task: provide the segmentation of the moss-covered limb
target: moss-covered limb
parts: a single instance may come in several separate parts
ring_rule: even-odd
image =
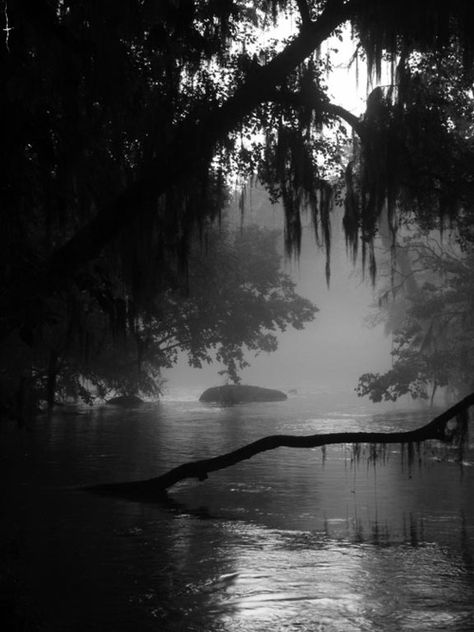
[[[81,266],[97,257],[103,248],[115,238],[119,232],[149,210],[150,199],[156,199],[174,186],[187,179],[202,165],[203,159],[210,160],[216,144],[241,123],[244,118],[260,104],[265,102],[279,84],[326,40],[335,29],[343,24],[351,15],[350,7],[339,2],[328,5],[315,22],[309,22],[289,44],[264,66],[254,68],[247,78],[223,104],[209,109],[208,115],[196,122],[194,114],[177,128],[169,144],[163,147],[157,157],[142,166],[140,178],[130,185],[111,202],[99,210],[93,219],[77,231],[75,235],[55,252],[48,263],[47,274],[51,284],[57,283],[66,276],[77,271]]]
[[[273,435],[265,437],[226,454],[208,459],[185,463],[157,477],[148,480],[101,485],[87,488],[88,491],[107,494],[140,497],[152,497],[163,493],[177,483],[188,478],[206,479],[211,472],[226,468],[248,459],[260,453],[281,447],[302,448],[312,448],[320,446],[348,443],[356,444],[367,443],[373,444],[418,443],[428,440],[436,440],[450,442],[457,436],[464,438],[467,419],[467,412],[470,406],[474,405],[474,393],[472,393],[425,425],[411,431],[389,432],[346,432],[319,434],[304,436],[282,435]],[[460,428],[450,428],[447,423],[453,419],[458,417]]]
[[[313,94],[304,94],[300,92],[293,92],[278,88],[271,92],[268,96],[268,100],[290,106],[297,107],[308,107],[312,108],[317,112],[342,119],[352,127],[362,141],[365,141],[367,137],[367,132],[365,124],[359,118],[343,107],[337,104],[330,102],[324,94],[320,93],[316,90]]]

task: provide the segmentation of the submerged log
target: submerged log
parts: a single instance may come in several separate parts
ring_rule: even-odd
[[[287,399],[286,394],[279,390],[247,385],[227,385],[209,388],[203,392],[198,401],[221,404],[222,405],[231,405],[240,403],[255,402],[261,402],[282,401]]]
[[[210,472],[226,468],[263,452],[280,447],[309,448],[334,444],[359,444],[363,443],[376,444],[409,444],[418,443],[428,440],[435,440],[448,443],[458,442],[461,447],[467,435],[468,410],[474,403],[474,393],[472,393],[425,425],[411,431],[389,432],[346,432],[319,434],[305,436],[283,435],[273,435],[265,437],[226,454],[207,459],[185,463],[157,477],[146,480],[98,485],[86,488],[87,491],[108,495],[115,495],[137,499],[145,498],[152,499],[164,495],[167,489],[179,482],[188,478],[195,478],[201,481],[207,479]]]

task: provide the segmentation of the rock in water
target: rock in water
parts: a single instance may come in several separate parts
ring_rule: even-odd
[[[107,401],[107,404],[112,405],[127,407],[140,406],[145,402],[141,398],[135,395],[129,396],[120,396],[112,398]]]
[[[247,385],[226,385],[224,386],[212,387],[204,391],[200,397],[199,401],[211,403],[216,403],[224,405],[230,405],[239,403],[256,402],[282,401],[287,399],[286,394],[278,390]]]

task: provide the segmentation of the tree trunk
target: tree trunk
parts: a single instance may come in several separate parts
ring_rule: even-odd
[[[58,365],[58,355],[55,350],[51,350],[49,355],[49,359],[47,375],[47,394],[46,392],[48,410],[52,410],[55,404],[56,386],[59,366]]]
[[[161,149],[160,155],[142,168],[141,177],[125,189],[113,202],[101,209],[89,223],[78,230],[75,236],[56,251],[51,259],[48,272],[53,277],[63,278],[65,273],[73,273],[83,264],[95,258],[110,241],[133,220],[146,210],[151,197],[156,199],[172,187],[189,178],[202,163],[204,157],[209,156],[219,141],[224,140],[227,134],[235,129],[257,105],[272,98],[276,87],[283,83],[289,73],[296,68],[328,38],[333,31],[350,17],[352,8],[341,3],[330,3],[317,20],[306,25],[290,43],[268,63],[261,67],[257,66],[249,74],[247,79],[228,100],[218,107],[210,109],[206,116],[196,122],[194,117],[185,121],[177,128],[172,141]]]
[[[167,489],[179,482],[188,478],[195,478],[201,481],[205,480],[210,472],[226,468],[260,453],[280,447],[307,448],[329,445],[350,443],[391,444],[395,443],[406,444],[418,443],[428,440],[436,440],[448,443],[458,442],[461,451],[467,435],[468,413],[469,407],[474,405],[474,393],[472,393],[424,426],[411,431],[386,433],[380,432],[357,432],[318,434],[306,436],[274,435],[265,437],[226,454],[212,458],[183,464],[158,477],[146,480],[99,485],[86,488],[87,491],[108,495],[116,495],[134,499],[157,499],[165,494]],[[449,422],[456,417],[456,422],[450,426]]]
[[[23,427],[30,424],[34,417],[37,407],[36,394],[34,386],[34,379],[30,371],[21,376],[16,399],[16,417],[19,427]]]

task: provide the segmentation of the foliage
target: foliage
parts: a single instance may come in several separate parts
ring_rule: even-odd
[[[460,248],[458,240],[450,244],[446,237],[444,243],[425,235],[423,242],[411,237],[404,248],[404,254],[411,262],[411,289],[407,291],[406,278],[399,289],[406,289],[401,295],[389,290],[385,297],[390,300],[382,307],[389,315],[401,299],[406,305],[404,316],[398,324],[394,321],[393,366],[386,374],[368,373],[360,377],[357,390],[359,395],[368,395],[373,401],[394,400],[403,395],[410,394],[412,398],[434,396],[437,387],[447,387],[458,394],[464,394],[473,390],[474,354],[474,254],[472,242],[467,250]]]
[[[215,359],[225,365],[225,373],[232,382],[239,382],[238,371],[248,365],[245,350],[256,353],[276,351],[278,342],[276,332],[284,332],[289,326],[301,330],[306,323],[314,319],[317,309],[310,301],[298,295],[293,280],[280,268],[281,260],[277,246],[280,233],[256,227],[248,227],[233,233],[211,232],[206,241],[204,254],[195,248],[190,255],[189,288],[185,297],[169,290],[161,297],[158,311],[164,316],[146,323],[143,328],[144,345],[150,353],[163,357],[168,366],[174,361],[176,348],[185,351],[192,366],[199,367]]]
[[[277,333],[289,328],[302,329],[306,323],[314,319],[317,309],[311,302],[295,293],[295,284],[281,268],[281,256],[278,251],[279,232],[255,227],[232,230],[222,228],[208,231],[202,243],[195,241],[189,256],[190,268],[187,282],[157,293],[136,319],[132,303],[116,303],[115,328],[111,328],[109,319],[104,316],[98,295],[93,302],[77,297],[80,303],[70,306],[80,323],[61,332],[57,325],[50,329],[50,336],[43,339],[42,356],[37,355],[33,363],[33,378],[39,399],[47,399],[48,388],[57,399],[79,398],[88,403],[104,399],[111,394],[160,396],[162,386],[161,369],[174,365],[180,351],[186,353],[190,364],[196,368],[216,360],[225,366],[224,372],[232,382],[239,382],[238,371],[248,365],[248,353],[272,352],[277,349]],[[62,317],[61,322],[69,322],[68,318]],[[122,333],[128,327],[128,336]]]
[[[391,2],[367,0],[300,2],[283,1],[245,2],[181,1],[102,3],[43,0],[37,3],[13,3],[9,8],[9,30],[1,61],[7,89],[2,104],[8,125],[4,137],[4,155],[9,156],[7,177],[9,208],[15,210],[14,235],[5,256],[9,259],[19,234],[40,231],[21,257],[28,267],[31,256],[53,258],[55,272],[61,265],[74,268],[94,257],[139,215],[139,251],[143,241],[168,245],[162,256],[183,258],[193,224],[216,212],[216,205],[209,204],[209,191],[222,185],[225,170],[237,168],[245,175],[258,174],[274,196],[281,196],[286,207],[288,246],[299,247],[299,211],[304,203],[309,204],[327,239],[328,177],[341,156],[327,130],[338,123],[345,110],[332,108],[326,96],[325,76],[331,70],[330,61],[318,55],[319,45],[349,19],[371,66],[378,68],[385,53],[402,54],[405,61],[412,50],[444,56],[446,45],[453,41],[452,53],[470,67],[472,14],[468,2],[434,3],[421,0],[394,10]],[[271,38],[269,30],[288,13],[295,14],[299,30],[296,37]],[[372,191],[362,213],[368,214],[383,201],[379,192]],[[379,136],[379,116],[366,117],[367,136]],[[407,114],[418,111],[421,102],[403,98],[400,102]],[[128,265],[137,265],[135,258],[126,257]]]
[[[456,219],[463,210],[474,204],[474,182],[472,176],[472,167],[474,155],[472,81],[464,75],[459,57],[453,49],[447,46],[444,57],[437,54],[403,54],[394,72],[394,81],[387,87],[377,87],[369,96],[365,115],[366,135],[346,173],[347,188],[345,226],[353,252],[357,253],[358,241],[353,238],[360,230],[363,260],[369,254],[372,277],[376,276],[373,240],[381,217],[387,217],[394,238],[398,225],[415,223],[426,230]]]
[[[285,209],[287,250],[299,253],[302,209],[310,207],[316,231],[327,251],[329,278],[330,216],[335,181],[346,168],[346,231],[354,256],[359,244],[375,275],[372,246],[379,216],[386,205],[392,218],[410,208],[416,221],[426,222],[434,215],[457,216],[473,195],[469,166],[472,159],[471,106],[467,86],[472,70],[473,12],[470,0],[448,2],[372,0],[224,0],[127,0],[123,2],[78,0],[19,0],[5,4],[0,64],[4,88],[0,96],[3,123],[0,252],[0,338],[6,346],[19,346],[24,363],[19,375],[57,374],[55,346],[80,349],[85,366],[104,346],[133,345],[135,333],[149,317],[156,295],[172,295],[192,266],[192,239],[221,214],[229,179],[259,177],[273,199],[281,197]],[[377,73],[383,60],[400,62],[391,87],[376,91],[369,100],[363,121],[328,99],[326,77],[331,71],[331,56],[321,54],[321,46],[333,35],[339,37],[349,21],[354,47]],[[347,153],[347,124],[359,138],[354,159],[347,167],[342,157]],[[292,18],[294,34],[275,30],[287,16]],[[466,103],[452,118],[461,93]],[[442,67],[442,87],[436,80]]]

